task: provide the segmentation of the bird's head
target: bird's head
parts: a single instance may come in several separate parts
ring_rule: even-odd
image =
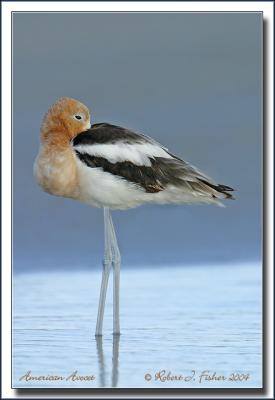
[[[90,127],[90,113],[87,107],[80,102],[72,98],[62,97],[50,107],[44,117],[41,128],[41,138],[42,142],[52,140],[57,143],[60,142],[69,141],[75,137],[79,133],[86,130]]]

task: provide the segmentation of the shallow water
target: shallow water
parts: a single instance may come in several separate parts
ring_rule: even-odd
[[[169,388],[241,387],[250,388],[261,387],[261,350],[262,344],[261,321],[261,267],[257,264],[206,266],[121,269],[121,334],[119,338],[112,335],[112,318],[111,293],[108,295],[103,338],[96,340],[94,336],[101,275],[99,270],[91,272],[83,271],[68,272],[15,274],[13,278],[13,387],[74,387]],[[32,377],[47,376],[56,376],[59,380],[29,380],[22,378],[29,370]],[[93,376],[94,380],[77,380],[71,376],[76,370],[75,377]]]

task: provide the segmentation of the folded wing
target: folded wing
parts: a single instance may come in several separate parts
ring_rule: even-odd
[[[142,134],[117,126],[105,123],[93,125],[90,129],[77,135],[72,142],[73,147],[78,158],[86,166],[92,168],[100,168],[105,172],[115,175],[137,185],[149,193],[154,193],[165,190],[169,186],[179,187],[183,190],[196,196],[204,196],[216,198],[233,198],[229,191],[234,190],[227,186],[219,185],[196,168],[172,154],[164,147],[152,139]]]

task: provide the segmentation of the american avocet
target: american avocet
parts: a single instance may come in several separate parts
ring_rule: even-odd
[[[104,221],[105,243],[102,278],[96,329],[96,335],[102,335],[102,327],[108,281],[111,268],[113,265],[113,334],[120,334],[119,313],[119,291],[121,258],[111,214],[110,209],[124,209],[138,206],[147,203],[165,204],[170,203],[178,204],[193,203],[212,203],[221,205],[220,200],[233,198],[229,192],[232,188],[218,184],[194,167],[171,153],[164,147],[151,138],[124,128],[106,123],[90,124],[90,114],[88,108],[77,100],[66,98],[61,98],[49,109],[44,118],[41,129],[41,147],[34,166],[34,170],[37,181],[43,190],[53,195],[72,198],[96,207],[104,207]]]

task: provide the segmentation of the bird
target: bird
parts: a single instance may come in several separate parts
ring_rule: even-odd
[[[48,110],[44,116],[40,131],[40,148],[34,163],[34,176],[39,186],[46,192],[52,195],[70,198],[95,207],[103,208],[104,222],[104,251],[103,266],[95,333],[96,337],[103,336],[103,326],[104,312],[110,271],[113,270],[113,335],[120,335],[119,305],[120,277],[121,257],[111,212],[116,209],[127,209],[146,204],[210,204],[223,205],[222,200],[233,199],[231,187],[219,184],[195,167],[172,153],[165,147],[147,135],[122,127],[104,122],[91,125],[91,115],[88,107],[79,101],[68,97],[60,97]]]

